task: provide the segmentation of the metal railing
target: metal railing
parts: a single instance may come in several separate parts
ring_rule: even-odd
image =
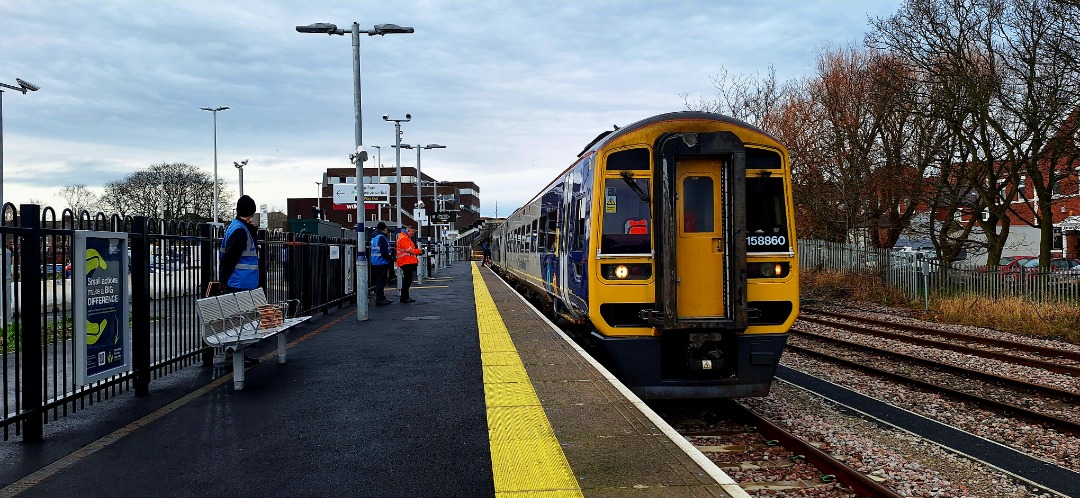
[[[24,441],[41,441],[44,424],[131,389],[138,395],[148,395],[151,381],[195,364],[212,365],[215,351],[203,344],[194,302],[209,282],[216,279],[216,263],[224,227],[201,223],[113,215],[64,212],[58,217],[53,208],[6,204],[2,212],[5,223],[0,228],[4,257],[0,269],[2,281],[3,332],[0,336],[3,397],[0,407],[0,439],[21,436]],[[128,233],[132,348],[132,371],[85,385],[76,384],[72,318],[72,275],[73,237],[77,229]],[[355,256],[356,239],[257,231],[261,279],[271,301],[297,300],[293,313],[311,314],[356,301],[355,274],[349,255]]]
[[[1016,268],[988,267],[959,263],[944,264],[924,253],[899,251],[813,240],[799,240],[799,264],[801,269],[821,269],[847,273],[872,273],[880,275],[886,284],[898,289],[914,301],[922,301],[927,309],[933,299],[946,296],[973,295],[998,299],[1016,297],[1036,302],[1063,302],[1080,305],[1080,270],[1053,270],[1042,268]]]

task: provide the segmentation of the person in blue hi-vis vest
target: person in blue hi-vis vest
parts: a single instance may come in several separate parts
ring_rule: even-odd
[[[387,225],[383,222],[379,222],[376,226],[377,231],[371,241],[371,266],[375,285],[376,303],[377,307],[393,303],[386,298],[384,292],[388,277],[388,272],[391,266],[391,256],[387,234]]]
[[[251,197],[244,195],[237,201],[236,210],[236,218],[227,226],[219,255],[219,281],[226,287],[226,293],[230,293],[254,289],[260,286],[259,264],[255,236],[257,227],[250,223],[256,210],[255,202]]]

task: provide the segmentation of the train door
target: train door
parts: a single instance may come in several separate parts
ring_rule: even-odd
[[[725,312],[724,285],[727,278],[724,272],[725,247],[722,218],[723,195],[722,182],[723,160],[713,157],[684,157],[677,159],[675,168],[676,178],[676,290],[677,316],[681,319],[723,317]]]

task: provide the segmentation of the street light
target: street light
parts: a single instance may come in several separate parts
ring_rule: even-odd
[[[396,166],[396,214],[395,219],[399,230],[403,224],[401,220],[401,166],[400,162],[401,140],[401,123],[411,121],[411,114],[406,114],[405,119],[390,119],[388,115],[383,115],[383,121],[394,122],[395,130]]]
[[[234,162],[234,166],[239,170],[239,191],[240,197],[244,195],[243,183],[244,185],[243,176],[243,169],[248,163],[250,161],[246,159],[241,162]]]
[[[382,172],[381,171],[382,164],[381,163],[381,146],[374,145],[369,147],[376,149],[377,151],[376,177],[381,177]],[[377,219],[382,220],[381,204],[376,207],[377,211]]]
[[[364,210],[363,163],[367,158],[367,152],[363,149],[362,130],[361,93],[359,38],[360,33],[365,33],[370,36],[414,32],[413,28],[389,24],[381,24],[373,26],[372,30],[360,30],[358,23],[353,22],[350,29],[353,53],[355,125],[354,130],[356,153],[351,156],[356,168],[357,226],[358,256],[356,262],[357,288],[357,321],[364,321],[368,319],[368,294],[367,290],[368,272],[366,261],[366,235],[364,231]],[[330,23],[316,23],[306,26],[296,26],[296,31],[302,33],[324,33],[328,35],[344,35],[345,31]],[[363,292],[359,289],[363,285]]]
[[[227,110],[230,108],[226,106],[220,106],[215,108],[205,107],[199,109],[203,110],[213,112],[213,125],[214,161],[214,175],[213,198],[213,223],[217,224],[219,220],[218,201],[218,175],[217,144],[217,135],[216,116],[217,112]]]
[[[40,89],[39,87],[16,77],[16,82],[19,86],[13,86],[8,84],[0,83],[0,215],[1,217],[4,204],[3,191],[3,137],[2,104],[3,88],[19,91],[25,95],[29,91],[36,91]]]
[[[429,144],[425,146],[418,144],[414,146],[407,144],[402,144],[393,146],[402,149],[416,149],[417,156],[416,165],[416,193],[418,202],[422,205],[422,185],[421,162],[421,149],[430,149],[447,148],[443,145],[435,144]],[[433,183],[433,203],[431,207],[434,210],[436,206],[435,201],[437,194]]]

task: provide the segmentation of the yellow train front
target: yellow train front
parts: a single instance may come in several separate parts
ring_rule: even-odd
[[[549,313],[589,327],[588,343],[602,362],[641,398],[713,398],[767,395],[789,331],[798,313],[798,281],[791,193],[791,172],[786,149],[763,130],[723,115],[698,112],[676,112],[655,116],[598,136],[562,174],[492,232],[492,247],[494,268],[546,306]]]

